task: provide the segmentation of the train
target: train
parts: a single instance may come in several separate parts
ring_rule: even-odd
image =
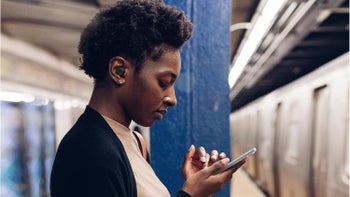
[[[349,119],[350,114],[349,97],[350,88],[349,83],[350,74],[349,57],[349,51],[325,64],[308,74],[251,102],[244,106],[230,113],[230,129],[233,157],[236,157],[253,147],[257,148],[255,155],[249,158],[243,168],[267,196],[272,197],[349,197],[349,134],[350,130]]]

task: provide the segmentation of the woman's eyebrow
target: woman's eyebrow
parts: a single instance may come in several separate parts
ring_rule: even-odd
[[[159,74],[162,76],[166,75],[170,75],[173,79],[175,79],[179,76],[178,75],[171,71],[165,71]]]

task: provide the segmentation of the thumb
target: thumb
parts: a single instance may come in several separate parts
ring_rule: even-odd
[[[188,172],[190,169],[191,162],[193,157],[195,153],[195,149],[194,145],[191,145],[188,151],[185,155],[183,160],[182,169],[182,174],[185,179],[185,181],[188,177]]]
[[[184,159],[184,163],[187,161],[191,160],[194,155],[195,151],[195,146],[193,145],[191,145],[188,151],[185,155]]]

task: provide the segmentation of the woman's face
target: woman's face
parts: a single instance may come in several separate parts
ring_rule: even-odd
[[[180,54],[178,49],[167,48],[167,49],[159,59],[155,61],[149,59],[144,62],[143,67],[139,73],[132,72],[128,81],[127,98],[125,101],[124,110],[130,119],[143,126],[150,126],[157,120],[161,120],[167,111],[167,108],[176,105],[176,99],[174,85],[176,80],[180,74],[181,64]]]

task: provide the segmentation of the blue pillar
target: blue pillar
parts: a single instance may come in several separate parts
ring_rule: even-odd
[[[225,152],[230,156],[230,148],[229,117],[230,109],[228,81],[230,45],[230,34],[229,29],[231,17],[231,0],[221,0],[217,1],[209,0],[165,0],[166,4],[173,5],[184,11],[186,15],[190,17],[195,26],[194,34],[192,38],[184,47],[181,53],[182,61],[182,68],[180,77],[176,84],[176,93],[178,102],[177,106],[169,111],[162,121],[156,123],[151,129],[151,163],[156,173],[169,190],[173,197],[180,188],[184,182],[181,172],[183,157],[191,144],[197,146],[204,146],[208,152],[214,149]],[[226,197],[230,195],[229,184],[217,195]]]

